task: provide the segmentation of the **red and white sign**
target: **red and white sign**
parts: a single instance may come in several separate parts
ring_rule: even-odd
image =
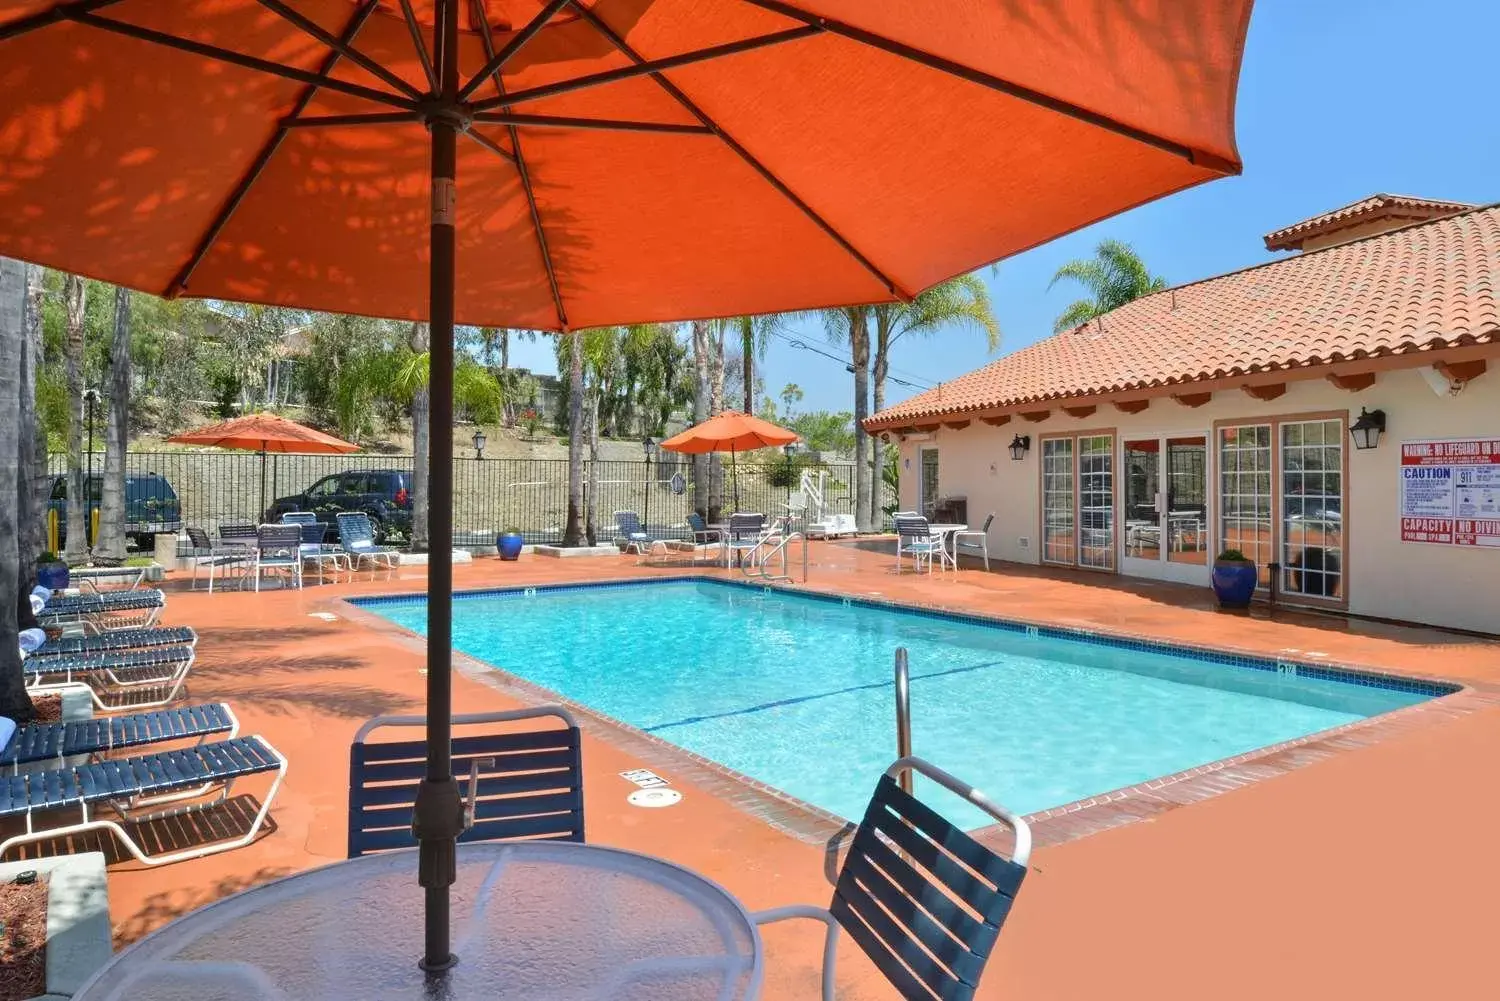
[[[1491,438],[1424,440],[1401,443],[1401,541],[1462,546],[1500,547],[1500,437]]]

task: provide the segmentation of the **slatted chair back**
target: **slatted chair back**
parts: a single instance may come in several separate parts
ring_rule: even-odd
[[[193,527],[189,527],[185,530],[189,540],[190,547],[194,550],[207,552],[211,547],[211,543],[208,535],[206,531],[200,528]]]
[[[281,517],[281,523],[286,524],[297,524],[302,525],[317,524],[318,520],[317,514],[313,512],[295,511],[289,511],[283,513]]]
[[[267,524],[260,526],[257,536],[257,543],[262,555],[262,560],[278,558],[296,558],[302,541],[302,526],[293,524]]]
[[[219,542],[221,546],[241,546],[247,548],[254,548],[258,542],[258,529],[256,525],[242,524],[228,524],[219,526],[218,533]]]
[[[717,540],[719,536],[718,531],[709,528],[702,515],[692,511],[687,517],[689,527],[695,542],[704,543]]]
[[[548,706],[510,712],[454,715],[455,729],[483,728],[484,732],[463,734],[452,739],[453,773],[465,795],[470,825],[459,838],[460,842],[510,840],[555,840],[580,842],[584,840],[581,745],[577,721],[562,707]],[[425,716],[377,717],[360,728],[350,749],[348,856],[416,846],[411,828],[417,787],[425,771],[426,742],[422,740],[392,742],[367,740],[371,733],[383,727],[425,727]],[[561,720],[564,726],[519,731],[494,725],[546,716]]]
[[[928,519],[918,516],[897,517],[896,524],[897,533],[904,545],[919,541],[924,542],[933,538]]]
[[[353,552],[374,549],[374,536],[373,527],[368,516],[361,512],[341,512],[336,515],[340,542],[344,549]]]
[[[314,520],[310,522],[298,522],[290,524],[296,524],[300,531],[300,541],[304,548],[318,549],[323,544],[327,526]]]
[[[756,540],[764,529],[766,520],[765,515],[758,513],[735,513],[730,515],[729,526],[729,533],[732,540],[740,542]]]
[[[830,912],[903,997],[912,1001],[967,1001],[972,997],[1026,872],[1030,848],[1029,829],[1017,819],[959,781],[915,758],[898,761],[881,779],[856,832],[837,881]],[[991,851],[903,790],[894,777],[904,766],[913,766],[958,792],[980,797],[971,800],[1014,826],[1016,849],[1010,860]]]
[[[645,532],[639,516],[635,511],[614,511],[614,515],[620,535],[628,540],[644,536]]]

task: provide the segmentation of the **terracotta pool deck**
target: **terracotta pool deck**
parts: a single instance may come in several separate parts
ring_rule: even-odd
[[[811,588],[982,614],[1447,679],[1469,686],[1462,694],[1359,727],[1078,811],[1041,820],[1034,867],[985,977],[983,998],[1066,999],[1467,998],[1493,995],[1500,966],[1493,958],[1494,901],[1500,896],[1500,809],[1491,764],[1500,758],[1500,644],[1451,634],[1288,612],[1220,613],[1203,590],[1012,566],[933,577],[892,574],[889,555],[827,542],[813,545]],[[347,746],[357,726],[373,714],[420,711],[424,683],[420,643],[390,627],[373,629],[342,597],[425,589],[425,572],[407,571],[297,591],[209,594],[172,591],[165,622],[195,626],[201,637],[189,698],[231,702],[247,733],[262,733],[291,764],[272,814],[276,828],[249,847],[154,870],[123,862],[111,869],[110,895],[118,945],[133,940],[166,920],[253,883],[344,858]],[[748,792],[658,745],[591,720],[584,723],[589,840],[666,856],[715,878],[752,908],[828,899],[818,818]],[[684,572],[635,567],[633,558],[527,559],[510,565],[487,558],[455,569],[458,588],[599,580]],[[818,931],[792,924],[767,931],[768,1000],[817,997]],[[651,767],[685,793],[683,803],[666,811],[631,808],[621,771]],[[455,704],[461,712],[512,707],[517,688],[472,674],[455,680]],[[846,941],[840,953],[842,998],[890,998],[894,994]],[[980,783],[1004,800],[1002,777]]]

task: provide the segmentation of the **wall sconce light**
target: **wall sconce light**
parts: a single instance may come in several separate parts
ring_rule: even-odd
[[[1381,434],[1386,428],[1386,416],[1383,410],[1378,409],[1372,412],[1362,407],[1360,416],[1349,430],[1356,450],[1376,449]]]
[[[1010,454],[1012,459],[1018,461],[1023,459],[1030,448],[1031,444],[1031,440],[1029,435],[1018,434],[1014,436],[1009,448]]]
[[[476,459],[483,460],[483,451],[487,442],[487,435],[481,430],[476,430],[472,436],[472,443],[476,453]]]

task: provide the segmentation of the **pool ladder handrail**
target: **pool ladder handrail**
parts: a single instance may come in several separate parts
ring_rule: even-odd
[[[805,534],[799,531],[784,533],[773,531],[762,537],[741,566],[742,572],[748,577],[780,582],[791,582],[792,578],[789,572],[787,550],[793,541],[800,541],[802,551],[802,582],[807,583],[809,561],[808,540]],[[780,575],[769,573],[769,563],[779,552],[781,556],[781,571]]]
[[[905,759],[912,756],[908,651],[903,647],[898,647],[895,652],[894,663],[894,677],[897,759]],[[898,784],[910,796],[913,792],[913,777],[910,769],[903,769],[898,774]]]

